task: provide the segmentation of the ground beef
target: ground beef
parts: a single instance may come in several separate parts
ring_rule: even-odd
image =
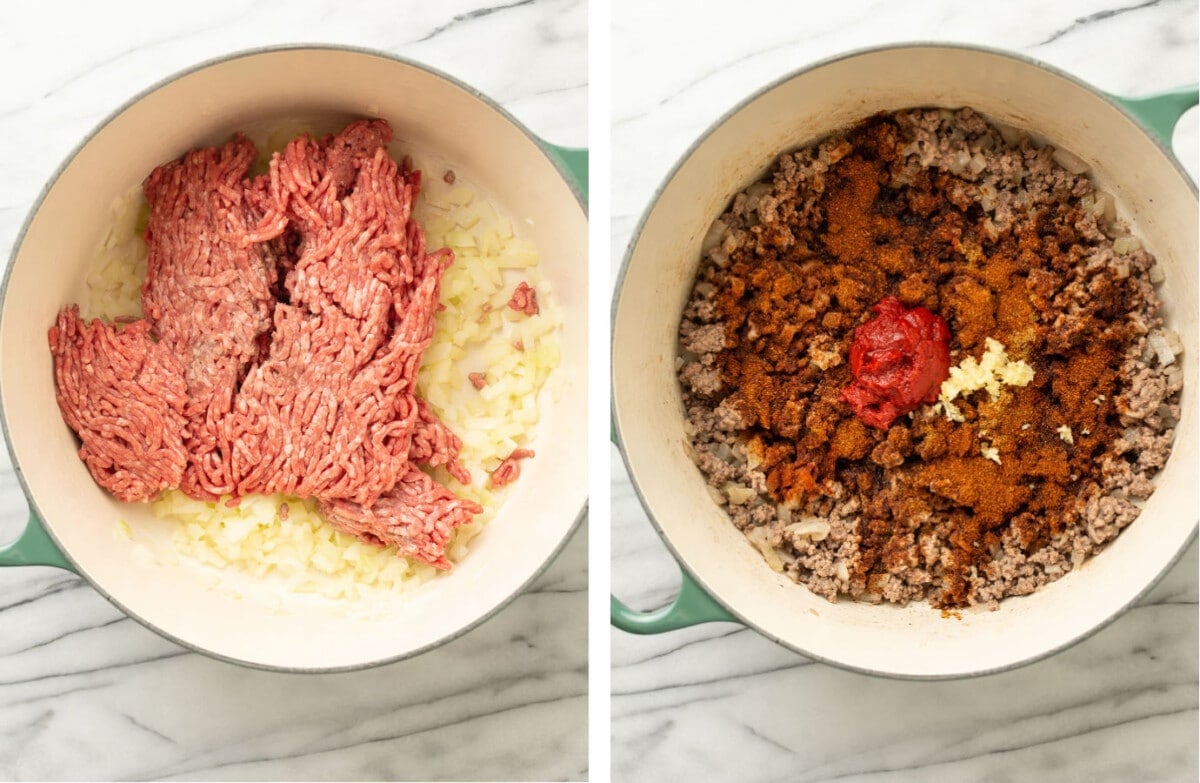
[[[220,148],[197,150],[155,170],[144,184],[150,207],[148,272],[142,295],[145,319],[116,332],[128,365],[105,367],[105,377],[129,382],[128,373],[146,365],[174,379],[187,393],[160,399],[158,388],[137,388],[131,402],[152,408],[158,417],[131,425],[143,440],[165,431],[183,442],[160,467],[157,454],[95,445],[98,410],[89,383],[72,370],[86,345],[64,353],[62,338],[51,332],[64,417],[84,440],[90,467],[119,477],[100,482],[107,488],[122,487],[123,499],[149,499],[161,489],[177,486],[199,500],[278,492],[320,499],[332,523],[375,543],[396,545],[401,553],[445,568],[449,533],[482,509],[432,481],[418,466],[443,466],[464,485],[471,476],[456,458],[462,443],[415,394],[421,356],[432,339],[442,271],[454,259],[448,250],[426,253],[422,229],[411,217],[420,174],[400,169],[384,148],[393,133],[385,121],[360,121],[321,141],[301,136],[272,158],[267,174],[248,180],[255,147],[241,136]],[[159,423],[173,413],[170,430]],[[179,410],[161,410],[178,399]]]
[[[414,558],[440,569],[448,569],[451,565],[445,554],[454,529],[480,511],[478,504],[458,497],[448,488],[439,484],[422,471],[414,469],[405,473],[391,490],[372,505],[365,506],[343,499],[322,499],[319,504],[321,512],[332,524],[372,544],[396,546],[398,556]]]
[[[81,320],[76,306],[63,309],[48,336],[54,360],[58,403],[68,425],[81,437],[80,456],[99,485],[123,501],[143,501],[179,484],[188,458],[182,439],[186,430],[184,411],[187,399],[183,368],[167,346],[152,340],[146,320],[118,327],[95,320],[88,324]]]
[[[732,520],[776,567],[823,596],[903,603],[924,599],[940,609],[988,603],[1029,592],[1078,566],[1131,523],[1171,450],[1182,378],[1178,365],[1161,363],[1146,336],[1164,329],[1150,272],[1155,260],[1142,249],[1117,255],[1112,239],[1124,230],[1086,176],[1072,174],[1055,163],[1052,149],[991,127],[971,110],[910,110],[877,117],[780,159],[772,172],[736,196],[714,229],[680,325],[679,373],[694,458]],[[882,430],[863,425],[839,396],[853,378],[845,360],[856,328],[872,316],[868,309],[888,294],[940,314],[951,328],[951,363],[982,355],[987,339],[1000,340],[1011,358],[1031,364],[1035,378],[1025,387],[1006,387],[994,401],[983,391],[956,400],[959,422],[926,405]]]
[[[215,497],[235,491],[235,481],[228,469],[227,442],[221,438],[220,422],[231,411],[234,391],[259,351],[258,342],[271,323],[276,266],[266,244],[253,241],[274,239],[284,227],[276,220],[254,238],[259,216],[247,197],[246,176],[256,156],[254,144],[240,136],[222,147],[193,150],[180,160],[156,168],[143,185],[151,210],[145,238],[148,246],[147,273],[142,295],[143,311],[160,341],[183,363],[187,383],[189,434],[186,444],[190,457],[182,485],[189,495]]]

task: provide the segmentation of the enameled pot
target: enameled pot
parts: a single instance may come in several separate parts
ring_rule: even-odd
[[[1197,199],[1195,186],[1168,150],[1173,123],[1198,100],[1195,88],[1143,100],[1117,100],[1056,69],[1013,54],[953,45],[903,45],[865,51],[828,60],[787,77],[752,96],[709,129],[673,169],[645,214],[628,250],[613,308],[612,377],[614,423],[627,470],[650,518],[685,572],[677,601],[655,613],[637,613],[613,599],[613,624],[631,632],[654,633],[712,620],[737,620],[807,656],[856,671],[906,678],[952,678],[997,671],[1027,663],[1058,651],[1105,625],[1144,594],[1175,561],[1194,536],[1199,505],[1197,489]],[[699,263],[702,238],[736,193],[763,175],[783,151],[795,149],[874,114],[916,106],[973,107],[991,119],[1033,132],[1087,161],[1100,187],[1114,194],[1119,209],[1167,275],[1161,287],[1167,321],[1184,339],[1182,413],[1172,454],[1140,516],[1109,547],[1075,571],[1029,596],[1004,600],[997,611],[964,611],[960,618],[947,618],[922,603],[901,608],[848,601],[831,603],[769,569],[758,552],[709,497],[703,477],[685,452],[684,416],[674,367],[679,319]]]
[[[328,671],[366,667],[413,655],[456,637],[499,610],[549,564],[581,520],[586,500],[586,451],[564,433],[576,432],[586,415],[587,360],[587,280],[586,152],[547,145],[478,91],[427,67],[376,52],[344,48],[304,46],[252,51],[206,63],[166,80],[120,108],[78,147],[47,185],[20,234],[4,282],[0,327],[0,402],[11,458],[30,503],[31,519],[21,539],[0,551],[0,565],[46,564],[74,570],[129,615],[163,635],[206,654],[251,666],[294,671]],[[77,442],[58,412],[46,333],[62,305],[83,300],[86,271],[110,219],[109,204],[138,184],[155,166],[199,145],[220,143],[250,124],[310,118],[382,117],[390,121],[397,135],[391,149],[438,156],[479,186],[539,248],[542,272],[550,281],[563,309],[561,384],[557,397],[543,395],[535,459],[528,460],[498,515],[472,543],[470,554],[448,575],[433,580],[411,594],[384,597],[365,607],[287,594],[237,600],[174,567],[138,557],[135,544],[113,532],[120,519],[128,521],[138,540],[170,537],[170,525],[154,518],[147,504],[119,504],[97,486],[76,454]]]

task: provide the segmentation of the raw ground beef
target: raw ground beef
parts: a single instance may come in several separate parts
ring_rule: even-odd
[[[993,606],[1005,596],[1026,594],[1068,572],[1102,548],[1133,520],[1171,449],[1183,376],[1169,346],[1182,350],[1177,336],[1162,326],[1154,258],[1122,236],[1111,199],[1055,161],[1054,151],[1008,129],[994,129],[971,110],[908,110],[879,117],[781,158],[766,179],[738,194],[705,240],[702,264],[681,321],[678,369],[694,458],[718,501],[771,565],[824,597],[905,603],[920,599],[945,609],[981,604]],[[1025,387],[1005,387],[996,399],[981,391],[956,400],[961,423],[926,405],[882,430],[865,426],[838,397],[853,378],[846,360],[855,329],[871,316],[869,308],[887,294],[942,315],[951,328],[951,363],[982,356],[987,338],[1003,342],[1011,358],[1031,364],[1035,378]]]
[[[97,482],[121,501],[144,501],[180,483],[187,460],[183,439],[185,425],[184,408],[188,401],[182,366],[167,346],[150,338],[150,323],[141,320],[115,329],[97,320],[85,324],[75,306],[63,309],[48,336],[55,363],[57,398],[67,424],[81,436],[80,456]]]
[[[50,335],[63,416],[84,442],[81,453],[99,484],[125,500],[149,500],[161,489],[178,487],[192,498],[279,493],[318,498],[330,522],[373,543],[397,545],[401,554],[448,569],[444,551],[453,530],[482,509],[432,481],[418,466],[444,466],[459,482],[470,483],[470,475],[456,459],[462,443],[415,394],[420,358],[432,339],[442,270],[454,260],[449,250],[426,253],[423,232],[411,215],[420,173],[400,170],[384,148],[393,133],[384,121],[360,121],[321,141],[300,136],[273,157],[266,175],[247,178],[256,154],[253,144],[239,135],[223,147],[197,150],[155,170],[143,186],[150,205],[147,276],[143,289],[144,320],[129,325],[79,324],[76,310],[66,308]],[[105,416],[126,416],[116,429]],[[108,348],[102,360],[95,360],[96,345]],[[97,394],[101,388],[119,389],[119,394]]]

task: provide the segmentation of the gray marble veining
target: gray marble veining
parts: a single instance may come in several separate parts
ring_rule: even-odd
[[[648,638],[611,631],[613,663],[613,779],[617,781],[841,781],[1195,781],[1197,776],[1197,548],[1195,544],[1142,603],[1106,629],[1060,655],[1015,671],[967,681],[923,683],[870,678],[814,663],[742,627],[724,622]],[[796,68],[837,53],[889,42],[928,40],[968,42],[1013,50],[1050,62],[1113,94],[1142,95],[1197,82],[1197,6],[1191,0],[1120,4],[1098,1],[979,3],[854,1],[813,4],[740,2],[717,13],[683,1],[655,3],[653,14],[634,0],[616,0],[613,12],[613,280],[639,217],[670,168],[691,142],[743,97]],[[612,464],[612,589],[625,602],[645,610],[668,603],[678,587],[678,568],[648,522],[614,449]],[[1177,127],[1174,149],[1194,179],[1197,173],[1197,112],[1193,109]]]
[[[185,651],[126,618],[79,578],[45,568],[0,569],[0,778],[21,779],[580,779],[587,775],[587,530],[584,524],[547,572],[524,594],[484,625],[429,654],[373,670],[333,675],[287,675],[240,668]],[[428,63],[491,95],[535,132],[559,144],[583,146],[587,138],[587,6],[580,0],[529,0],[491,5],[465,0],[444,3],[340,2],[216,2],[185,10],[171,3],[9,4],[0,13],[0,202],[0,243],[6,254],[41,187],[73,146],[108,113],[138,92],[185,67],[232,51],[278,43],[331,42],[379,49]],[[7,541],[22,527],[28,511],[5,452],[0,453],[0,536]]]

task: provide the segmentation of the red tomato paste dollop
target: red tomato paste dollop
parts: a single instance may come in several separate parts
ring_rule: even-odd
[[[849,404],[856,416],[867,425],[885,430],[896,418],[913,410],[922,404],[935,402],[941,385],[948,376],[950,363],[949,350],[950,331],[941,317],[922,307],[907,308],[895,296],[888,296],[872,307],[875,317],[855,330],[849,362],[855,380],[841,392],[841,400]]]

